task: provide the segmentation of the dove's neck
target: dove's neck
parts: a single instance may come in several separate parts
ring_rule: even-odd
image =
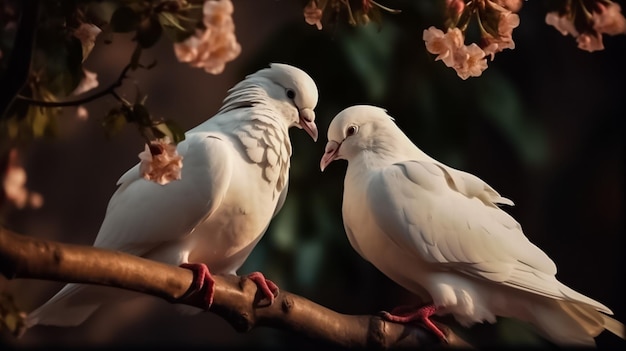
[[[246,122],[260,123],[280,130],[282,135],[287,135],[288,140],[288,130],[290,125],[297,122],[297,110],[287,102],[281,100],[273,96],[277,86],[266,79],[261,77],[248,77],[229,90],[221,108],[216,115],[189,131],[202,131],[209,130],[215,127],[223,131],[226,130],[234,132],[248,128],[244,126]]]
[[[225,113],[235,109],[251,107],[268,102],[268,96],[266,91],[263,86],[263,82],[256,79],[247,79],[240,82],[228,91],[228,94],[224,100],[223,104],[218,113]]]
[[[370,140],[368,145],[364,147],[362,151],[355,157],[349,161],[349,167],[354,165],[354,169],[369,170],[386,167],[395,163],[410,160],[418,160],[422,161],[427,160],[434,160],[429,156],[414,145],[410,139],[403,133],[389,133],[388,135],[384,135],[375,139]]]
[[[262,117],[267,120],[270,119],[279,124],[286,130],[299,122],[299,114],[292,102],[284,98],[284,89],[267,78],[260,76],[249,76],[229,90],[227,96],[224,100],[222,106],[218,112],[220,114],[243,108],[252,108],[255,113],[255,117]]]

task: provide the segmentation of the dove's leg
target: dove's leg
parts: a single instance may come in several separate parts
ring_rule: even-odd
[[[180,267],[192,270],[194,274],[194,279],[191,286],[189,290],[186,294],[191,294],[199,291],[206,286],[206,292],[205,301],[207,305],[206,307],[207,309],[212,305],[214,294],[215,281],[212,277],[208,268],[205,264],[201,263],[185,263],[180,265]]]
[[[445,341],[447,340],[446,335],[429,319],[437,310],[435,305],[430,304],[430,305],[423,306],[416,309],[414,308],[410,309],[406,306],[394,308],[391,313],[387,312],[382,312],[383,318],[391,322],[404,323],[409,323],[414,321],[418,321],[424,324],[425,327],[436,335],[441,339]]]
[[[261,291],[270,301],[270,305],[272,304],[279,291],[277,285],[270,280],[265,278],[263,274],[259,272],[254,272],[246,276],[247,278],[253,281]]]

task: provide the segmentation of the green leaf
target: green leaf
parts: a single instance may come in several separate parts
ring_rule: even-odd
[[[173,27],[179,30],[184,32],[188,30],[182,26],[181,26],[180,22],[176,16],[174,14],[166,12],[161,12],[163,13],[159,13],[159,19],[162,25],[165,26]]]
[[[15,303],[12,295],[4,291],[0,291],[0,331],[6,329],[14,335],[19,336],[23,334],[26,329],[25,319],[27,314],[20,310]]]
[[[124,128],[127,123],[127,116],[130,111],[126,109],[115,108],[109,111],[109,112],[102,121],[102,125],[105,130],[105,135],[107,139],[109,139],[116,135]]]
[[[163,23],[163,28],[164,32],[170,40],[176,43],[181,42],[192,36],[194,32],[192,28],[192,30],[184,30],[184,31],[176,27],[170,25],[164,24]]]
[[[82,67],[83,57],[83,50],[82,43],[76,38],[72,36],[65,42],[65,49],[66,55],[63,62],[59,68],[58,66],[59,71],[51,72],[53,71],[48,70],[49,83],[45,87],[56,96],[68,96],[78,85],[84,76]]]
[[[160,138],[169,137],[171,141],[175,144],[177,144],[185,139],[185,135],[183,130],[178,125],[178,124],[171,120],[167,120],[158,124],[153,127],[153,131],[156,136]]]
[[[18,321],[17,317],[13,314],[9,314],[4,317],[4,323],[8,330],[12,332],[14,332],[17,328]]]
[[[139,25],[140,21],[140,15],[132,10],[131,8],[126,6],[122,6],[115,11],[111,17],[110,24],[111,27],[114,32],[122,32],[120,33],[130,32],[136,30]]]
[[[43,108],[36,106],[34,106],[29,109],[29,114],[28,118],[30,119],[31,123],[32,133],[34,137],[40,137],[44,135],[48,122],[48,117]]]
[[[155,15],[142,20],[137,31],[136,39],[140,45],[144,48],[148,48],[153,46],[159,39],[162,35],[163,29],[159,21],[157,16]]]
[[[20,127],[20,123],[18,118],[14,116],[13,116],[7,120],[6,125],[6,132],[9,139],[13,140],[18,138],[19,134]]]
[[[47,30],[41,29],[38,33],[38,39],[45,42],[40,44],[36,47],[35,54],[33,61],[33,71],[39,72],[39,85],[43,87],[58,97],[64,97],[69,95],[76,87],[80,82],[83,76],[82,64],[83,54],[82,42],[73,36],[67,36],[60,30],[53,28],[48,28]]]

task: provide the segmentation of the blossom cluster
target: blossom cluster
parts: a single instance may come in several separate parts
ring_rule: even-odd
[[[145,150],[138,155],[140,159],[140,174],[144,179],[153,181],[159,184],[164,185],[172,181],[181,179],[182,161],[183,157],[177,153],[176,145],[171,144],[169,138],[165,138],[151,141],[150,145],[145,144]]]
[[[236,38],[234,30],[235,28],[232,16],[234,11],[234,7],[231,0],[206,0],[203,6],[203,19],[202,23],[204,28],[198,28],[194,34],[182,42],[174,44],[174,51],[179,61],[188,63],[194,67],[204,68],[205,71],[212,74],[220,74],[224,69],[226,63],[235,59],[241,53],[241,47]]]
[[[488,66],[488,60],[493,61],[496,54],[506,49],[514,49],[513,30],[520,25],[520,18],[517,13],[522,7],[525,0],[445,0],[446,16],[446,28],[442,29],[432,26],[423,31],[423,39],[427,50],[448,67],[453,68],[461,79],[481,76]],[[626,21],[618,4],[610,0],[554,0],[549,4],[556,10],[548,12],[545,23],[553,26],[564,35],[570,35],[576,38],[579,48],[591,52],[604,49],[602,34],[613,35],[626,34]],[[349,15],[349,22],[354,25],[358,22],[367,23],[376,7],[394,13],[399,11],[387,8],[373,0],[364,0],[356,2],[341,0],[309,0],[304,9],[304,20],[321,31],[323,14],[326,8],[338,13],[345,6]],[[470,24],[477,28],[480,38],[468,38]]]
[[[12,203],[16,208],[21,209],[26,207],[37,208],[41,207],[43,204],[43,198],[41,194],[30,190],[26,187],[27,174],[24,168],[20,165],[18,151],[17,149],[10,149],[8,156],[8,161],[6,170],[2,180],[2,185],[5,198],[8,202]]]
[[[554,27],[563,35],[570,35],[577,39],[578,48],[591,52],[602,50],[604,49],[602,34],[613,35],[626,34],[626,20],[622,14],[620,5],[611,1],[603,0],[598,0],[594,2],[587,2],[587,7],[584,2],[574,2],[566,5],[558,11],[548,12],[545,19],[546,23]],[[580,16],[583,17],[581,21]]]
[[[73,36],[80,40],[82,48],[82,61],[84,62],[94,48],[97,36],[102,32],[100,28],[90,23],[81,23],[77,28],[73,30]],[[97,77],[97,73],[88,70],[83,67],[83,77],[77,86],[69,95],[79,95],[98,87],[99,83]],[[84,105],[78,105],[76,114],[78,118],[84,120],[88,118],[88,112]]]
[[[361,0],[357,1],[339,0],[309,0],[304,9],[304,14],[305,22],[316,27],[319,31],[323,28],[322,24],[322,20],[324,12],[331,12],[335,14],[342,12],[347,14],[348,23],[352,25],[366,24],[371,21],[380,22],[380,12],[385,11],[391,13],[398,13],[401,11],[384,6],[374,0]],[[328,17],[339,18],[339,16],[332,15]]]
[[[103,31],[94,24],[82,22],[73,32],[73,36],[80,40],[82,47],[82,61],[84,62],[92,50],[95,45],[96,37]]]
[[[321,21],[323,13],[322,9],[318,8],[318,3],[314,0],[310,0],[304,9],[304,15],[306,23],[317,26],[318,31],[322,29]]]
[[[476,0],[472,1],[458,0],[445,0],[449,17],[449,26],[446,33],[433,26],[423,31],[423,38],[427,49],[430,53],[438,55],[435,60],[441,60],[446,66],[454,69],[459,77],[463,79],[480,76],[487,67],[487,59],[488,55],[493,61],[495,54],[507,49],[515,49],[515,44],[512,38],[513,29],[519,26],[519,16],[513,12],[518,11],[522,5],[522,0]],[[479,43],[473,43],[465,45],[466,37],[465,33],[471,18],[477,18],[481,36]]]

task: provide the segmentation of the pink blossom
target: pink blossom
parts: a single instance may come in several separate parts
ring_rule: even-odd
[[[10,165],[7,170],[3,182],[5,197],[19,208],[24,207],[27,201],[28,196],[28,192],[24,185],[25,185],[27,177],[26,172],[21,166],[15,165]]]
[[[453,67],[456,71],[458,76],[462,79],[465,80],[470,77],[477,77],[481,75],[483,71],[487,69],[487,61],[484,52],[477,44],[473,43],[468,46],[463,46],[454,52],[454,61],[455,63]]]
[[[9,154],[9,160],[5,175],[4,174],[3,185],[4,193],[7,200],[20,209],[24,208],[28,206],[32,208],[40,208],[43,204],[43,197],[38,193],[30,191],[26,188],[27,174],[23,167],[19,165],[18,157],[18,153],[16,149],[12,149]]]
[[[77,86],[69,95],[79,95],[91,90],[99,86],[99,83],[97,79],[97,73],[88,70],[83,67],[83,77]]]
[[[519,15],[513,13],[509,11],[506,11],[501,13],[498,25],[498,31],[501,36],[506,36],[511,37],[513,29],[519,26],[520,22]]]
[[[166,184],[174,180],[181,180],[182,161],[183,157],[177,154],[176,146],[169,143],[169,138],[159,140],[153,141],[148,145],[147,143],[143,152],[139,153],[140,163],[140,175],[144,178],[155,182],[162,185]]]
[[[519,26],[520,21],[518,15],[508,11],[502,11],[500,17],[498,24],[498,31],[501,37],[497,38],[488,35],[483,37],[484,42],[483,44],[484,48],[483,49],[486,54],[491,56],[491,60],[493,60],[496,53],[503,51],[505,49],[515,49],[515,44],[512,38],[512,33],[513,29]]]
[[[499,5],[513,12],[518,12],[521,8],[523,4],[523,0],[495,0],[494,2]]]
[[[310,25],[315,25],[319,31],[322,29],[321,19],[322,17],[322,10],[317,7],[317,2],[314,0],[310,0],[304,9],[304,15],[306,23]]]
[[[97,79],[97,73],[89,71],[83,67],[83,71],[84,75],[83,78],[79,83],[77,87],[69,95],[79,95],[98,87],[99,83]],[[77,107],[76,112],[76,116],[81,120],[87,120],[88,116],[88,112],[86,108],[82,105]]]
[[[612,2],[605,6],[600,3],[598,5],[602,11],[598,12],[593,12],[592,16],[594,23],[594,30],[600,33],[605,33],[611,35],[626,34],[626,20],[622,14],[620,5],[616,3]]]
[[[578,33],[571,19],[566,16],[561,16],[556,12],[548,12],[545,20],[547,24],[554,26],[563,36],[570,34],[575,37],[577,37]]]
[[[93,24],[87,23],[81,23],[79,27],[73,31],[73,35],[81,41],[83,51],[82,60],[84,61],[92,50],[95,44],[96,37],[101,33],[101,29]]]
[[[203,23],[206,29],[198,29],[195,34],[180,43],[175,43],[174,46],[175,53],[179,61],[188,63],[194,67],[204,68],[205,71],[212,74],[218,74],[223,71],[226,63],[235,59],[241,53],[241,46],[237,41],[234,31],[235,27],[233,22],[232,15],[234,8],[231,0],[222,0],[214,1],[208,0],[204,2],[203,12],[204,16]]]
[[[426,45],[426,48],[430,53],[438,55],[434,60],[442,60],[446,66],[451,67],[454,65],[454,52],[463,46],[464,38],[463,34],[459,28],[449,28],[445,35],[442,31],[433,26],[423,31],[423,39]]]
[[[439,55],[435,60],[442,60],[446,66],[454,68],[458,75],[464,80],[471,76],[474,77],[480,76],[487,67],[486,53],[476,44],[472,44],[469,46],[464,46],[464,36],[462,31],[458,28],[449,28],[446,34],[432,26],[423,32],[423,39],[425,40],[427,49],[430,53]]]
[[[77,107],[76,111],[76,115],[79,120],[87,120],[89,116],[88,110],[82,105],[81,105]]]
[[[31,191],[30,193],[29,191],[29,197],[28,202],[30,207],[34,209],[35,209],[39,208],[43,206],[44,200],[43,196],[39,193]]]
[[[604,47],[601,33],[595,32],[597,33],[583,33],[577,37],[578,48],[591,52],[602,50],[604,49]]]
[[[457,16],[461,14],[463,11],[465,7],[465,1],[463,0],[446,0],[446,6],[450,11],[453,14]]]

